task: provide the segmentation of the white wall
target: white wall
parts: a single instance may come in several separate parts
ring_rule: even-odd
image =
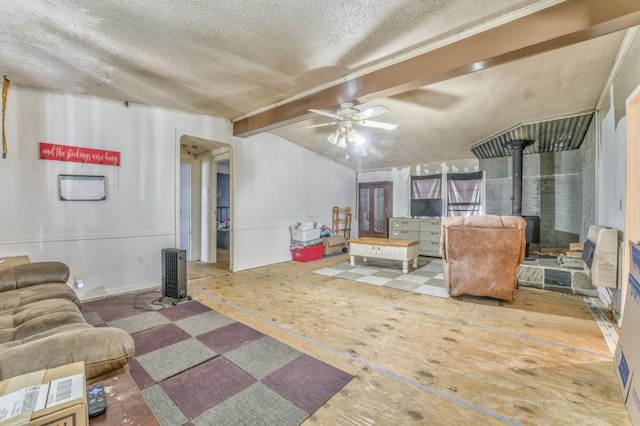
[[[606,88],[607,94],[599,108],[599,121],[600,139],[598,148],[597,213],[597,224],[611,227],[623,231],[623,240],[625,245],[628,239],[625,228],[626,163],[626,148],[627,128],[626,105],[627,98],[640,86],[640,32],[636,32],[633,39],[629,38],[628,49],[618,69],[611,85]],[[610,302],[614,311],[619,315],[623,313],[627,283],[624,277],[619,276],[619,289],[600,288],[601,297],[606,303]],[[620,262],[629,262],[623,257]]]
[[[191,225],[191,199],[190,195],[191,177],[191,163],[180,162],[180,211],[179,215],[180,221],[180,240],[179,247],[187,251],[189,260],[192,260],[191,253],[191,240],[190,235]]]
[[[7,158],[0,161],[0,257],[27,254],[32,261],[57,260],[69,265],[73,279],[82,278],[86,286],[76,291],[82,299],[97,297],[158,285],[161,277],[160,248],[177,246],[179,161],[178,140],[186,132],[222,140],[231,140],[231,126],[226,120],[157,108],[134,105],[127,107],[122,103],[98,98],[55,94],[9,88],[5,126],[9,149]],[[44,142],[117,151],[121,152],[121,167],[42,160],[38,158],[39,142]],[[96,202],[63,202],[58,199],[58,174],[93,174],[106,176],[108,200]]]
[[[301,221],[317,221],[331,226],[331,209],[334,205],[355,207],[355,172],[333,161],[270,134],[257,135],[246,139],[233,139],[231,125],[227,120],[138,105],[125,107],[123,103],[98,98],[55,94],[10,88],[6,114],[6,129],[9,148],[8,158],[0,161],[0,197],[4,201],[0,207],[0,257],[26,254],[33,261],[57,260],[66,263],[71,269],[70,285],[77,279],[83,279],[85,286],[77,291],[82,300],[158,286],[161,279],[161,248],[178,246],[179,220],[179,140],[184,134],[230,144],[233,151],[235,238],[233,247],[235,270],[291,260],[289,225]],[[42,160],[38,158],[38,142],[44,142],[116,151],[121,152],[121,166],[117,167]],[[98,202],[63,202],[58,199],[58,174],[85,174],[106,175],[107,200]]]
[[[625,212],[626,170],[626,119],[621,120],[617,125],[614,121],[614,115],[613,110],[608,110],[602,121],[602,148],[600,152],[599,165],[598,205],[597,214],[599,225],[611,227],[622,231],[625,226]]]
[[[331,227],[332,206],[355,208],[355,172],[335,162],[271,134],[260,134],[238,141],[232,158],[233,166],[235,200],[233,209],[235,221],[232,225],[235,234],[234,255],[235,270],[241,270],[291,259],[289,225],[299,222],[319,222]]]

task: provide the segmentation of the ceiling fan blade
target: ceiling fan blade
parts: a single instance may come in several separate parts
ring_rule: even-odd
[[[390,112],[390,109],[384,106],[380,105],[365,110],[356,114],[355,115],[356,118],[361,120],[379,115],[389,112]]]
[[[398,126],[394,124],[393,124],[374,121],[368,120],[364,120],[360,121],[353,122],[361,126],[370,127],[388,130],[393,130]]]
[[[329,126],[334,125],[338,123],[337,121],[332,121],[334,122],[330,122],[319,124],[313,125],[301,127],[298,129],[306,129],[320,127]]]
[[[342,118],[341,116],[327,111],[316,109],[309,109],[308,111],[318,114],[326,116],[331,118],[338,119],[338,120]]]

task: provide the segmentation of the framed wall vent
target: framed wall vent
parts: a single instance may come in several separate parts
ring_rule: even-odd
[[[59,186],[60,200],[65,201],[99,201],[106,200],[106,187],[105,176],[89,175],[59,175]]]

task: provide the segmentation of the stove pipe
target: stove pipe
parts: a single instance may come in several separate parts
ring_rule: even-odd
[[[531,140],[515,140],[506,143],[505,146],[512,151],[512,199],[512,215],[517,216],[522,216],[522,181],[523,159],[523,150],[528,146],[535,142]]]

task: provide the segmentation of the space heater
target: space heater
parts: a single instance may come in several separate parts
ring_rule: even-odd
[[[191,297],[187,295],[187,257],[186,250],[182,249],[169,248],[161,249],[162,265],[162,296],[175,299],[174,304],[176,304],[183,299],[187,299],[191,300]]]
[[[602,226],[594,225],[590,225],[588,232],[587,240],[584,244],[582,255],[584,269],[587,274],[591,276],[593,286],[601,286],[614,288],[618,288],[618,284],[619,268],[620,264],[619,260],[622,235],[620,231]]]

